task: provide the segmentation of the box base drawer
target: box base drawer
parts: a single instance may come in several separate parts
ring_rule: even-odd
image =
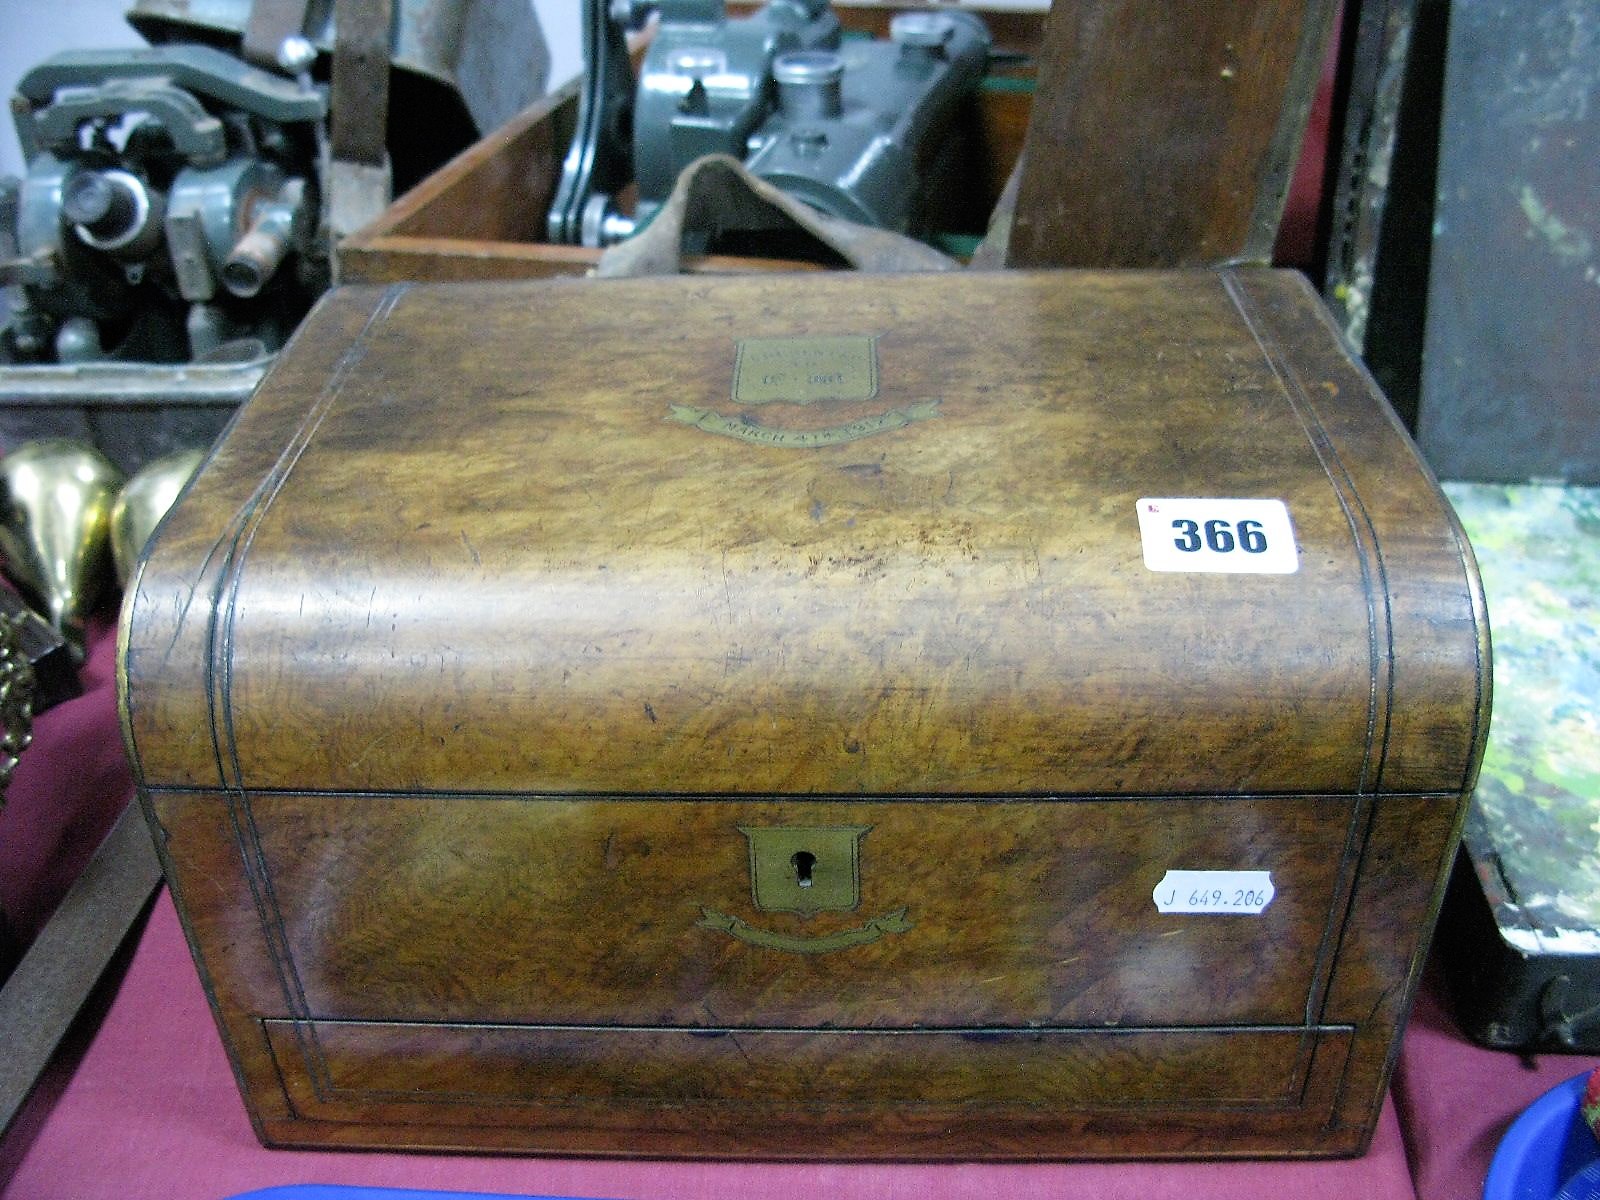
[[[443,1145],[556,1152],[736,1157],[995,1158],[1106,1154],[1152,1156],[1215,1153],[1219,1134],[1242,1154],[1267,1152],[1288,1133],[1301,1140],[1328,1121],[1354,1032],[1348,1027],[1127,1030],[847,1030],[614,1028],[267,1020],[260,1022],[296,1120],[275,1123],[268,1136],[288,1144]],[[1326,1154],[1341,1152],[1332,1133]]]

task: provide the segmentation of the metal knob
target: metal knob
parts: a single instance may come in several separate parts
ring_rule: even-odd
[[[785,117],[794,120],[835,118],[842,114],[842,81],[845,68],[842,56],[832,51],[812,50],[784,54],[775,59],[771,74],[778,86],[780,107]]]
[[[136,260],[154,248],[161,235],[162,202],[158,193],[152,194],[140,178],[124,170],[113,168],[104,170],[87,169],[76,172],[63,188],[61,211],[85,244],[126,260]]]
[[[891,40],[901,46],[903,54],[924,58],[943,57],[945,46],[955,34],[955,23],[945,14],[921,11],[899,13],[891,19],[889,32]]]

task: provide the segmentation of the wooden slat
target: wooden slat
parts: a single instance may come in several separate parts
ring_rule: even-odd
[[[344,243],[345,251],[389,237],[429,237],[529,243],[538,235],[560,165],[556,134],[569,132],[575,114],[577,88],[576,79],[533,104],[501,128],[477,142],[395,202],[380,217]]]
[[[78,1013],[161,880],[161,869],[149,832],[137,806],[130,803],[0,992],[0,1030],[6,1031],[7,1051],[0,1055],[0,1134],[4,1133],[22,1107]]]
[[[1047,29],[1008,259],[1012,266],[1171,267],[1268,260],[1317,78],[1335,0],[1242,0],[1226,5],[1154,5],[1138,0],[1083,0],[1055,5]]]
[[[449,281],[529,279],[588,274],[596,265],[601,251],[577,246],[427,237],[383,237],[347,246],[343,255],[346,282],[387,283],[416,280]],[[811,271],[823,269],[819,264],[803,261],[714,255],[683,258],[684,273],[734,274],[781,271]]]

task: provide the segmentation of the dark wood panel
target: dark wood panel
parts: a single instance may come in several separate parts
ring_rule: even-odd
[[[309,1118],[348,1117],[352,1108],[396,1107],[423,1098],[438,1099],[440,1123],[484,1120],[483,1110],[524,1101],[563,1106],[772,1108],[776,1097],[803,1097],[796,1108],[848,1113],[888,1106],[928,1115],[942,1109],[970,1116],[986,1108],[1167,1109],[1200,1105],[1268,1109],[1297,1107],[1312,1044],[1322,1030],[1212,1030],[1104,1033],[1054,1030],[1016,1031],[911,1032],[622,1029],[266,1021],[267,1036],[281,1065],[306,1077],[289,1084],[298,1105]]]
[[[1348,1129],[1371,1129],[1377,1120],[1387,1079],[1398,1054],[1401,1035],[1409,1015],[1456,850],[1467,805],[1438,805],[1413,797],[1387,797],[1376,801],[1349,917],[1345,925],[1332,984],[1320,1020],[1348,1020],[1359,1025],[1335,1124]]]
[[[1008,260],[1011,266],[1144,267],[1196,266],[1269,259],[1336,5],[1332,0],[1268,0],[1202,5],[1147,4],[1136,0],[1087,0],[1054,4],[1046,30],[1037,98],[1026,142]]]
[[[293,797],[258,797],[247,806],[276,902],[262,915],[281,930],[299,1013],[314,1017],[558,1024],[921,1027],[1300,1023],[1331,961],[1318,953],[1344,914],[1334,910],[1354,803],[1346,799],[1174,800],[1133,802],[849,804]],[[760,911],[754,903],[747,827],[859,827],[859,902],[851,909],[803,915]],[[1168,870],[1269,870],[1278,895],[1260,916],[1161,914],[1151,896]],[[849,933],[888,913],[903,912],[906,928],[864,944],[815,955],[749,944],[699,923],[707,908],[780,936],[811,941]]]
[[[631,1053],[619,1059],[593,1031],[265,1022],[266,1032],[299,1120],[267,1124],[268,1138],[281,1144],[446,1145],[640,1155],[696,1153],[732,1158],[908,1158],[1169,1157],[1280,1151],[1324,1122],[1349,1045],[1348,1030],[1202,1030],[1128,1034],[1046,1031],[995,1036],[738,1033],[712,1037],[648,1030],[630,1031]],[[461,1092],[456,1081],[462,1063],[474,1064],[473,1084],[493,1093]],[[614,1079],[616,1095],[586,1098],[597,1072]],[[891,1118],[869,1099],[874,1091],[900,1094]],[[1356,1142],[1348,1137],[1329,1145],[1350,1153]],[[769,1101],[799,1090],[800,1104]]]
[[[281,1052],[275,1058],[254,1013],[281,1018],[300,1008],[300,980],[288,959],[295,937],[347,935],[376,909],[390,910],[390,940],[369,937],[357,947],[410,972],[431,960],[457,966],[457,988],[439,987],[444,1003],[459,1001],[461,980],[471,989],[483,969],[482,947],[512,941],[518,961],[546,954],[536,943],[506,933],[507,919],[526,927],[560,919],[563,907],[601,912],[639,880],[641,865],[679,860],[669,839],[652,844],[649,823],[624,846],[552,836],[552,849],[530,852],[527,838],[508,837],[505,821],[489,814],[514,809],[515,802],[469,799],[404,802],[379,796],[351,802],[364,806],[362,819],[345,812],[348,834],[372,819],[379,806],[398,805],[389,823],[399,827],[423,805],[453,809],[462,828],[479,828],[477,840],[498,850],[464,855],[456,820],[423,817],[422,849],[409,852],[391,841],[348,840],[345,858],[366,863],[332,870],[325,879],[315,870],[268,875],[249,830],[264,825],[267,843],[290,849],[314,820],[309,805],[336,802],[327,797],[292,803],[286,797],[252,811],[217,795],[167,794],[153,797],[168,869],[191,938],[204,954],[201,973],[225,1031],[225,1042],[248,1083],[247,1100],[264,1138],[282,1144],[478,1146],[479,1147],[653,1153],[794,1154],[798,1116],[760,1118],[743,1111],[713,1132],[694,1114],[681,1114],[696,1134],[685,1137],[681,1123],[619,1104],[578,1111],[565,1106],[535,1113],[528,1109],[497,1130],[491,1107],[475,1114],[470,1103],[448,1103],[453,1116],[416,1102],[380,1104],[375,1097],[339,1099],[320,1085],[328,1103],[314,1108],[307,1099],[305,1070]],[[1162,1030],[1133,1052],[1190,1063],[1212,1062],[1189,1080],[1192,1088],[1211,1088],[1210,1098],[1168,1109],[1158,1123],[1164,1135],[1153,1143],[1148,1117],[1124,1120],[1080,1103],[1051,1108],[1048,1117],[1015,1107],[1001,1121],[973,1118],[954,1134],[944,1118],[921,1129],[913,1112],[896,1114],[894,1139],[884,1143],[876,1120],[814,1112],[805,1118],[806,1145],[816,1152],[871,1156],[1154,1155],[1283,1152],[1316,1146],[1320,1153],[1353,1152],[1370,1136],[1398,1024],[1407,1006],[1424,946],[1416,933],[1431,925],[1439,853],[1451,835],[1457,807],[1432,797],[1381,801],[1379,819],[1345,831],[1314,804],[1293,797],[1270,802],[1283,807],[1261,823],[1262,831],[1288,822],[1316,841],[1313,825],[1348,842],[1341,856],[1364,878],[1356,888],[1339,887],[1326,907],[1331,936],[1322,939],[1321,953],[1342,955],[1323,1020],[1342,1014],[1355,1025],[1355,1055],[1345,1063],[1351,1043],[1345,1040],[1331,1065],[1326,1044],[1310,1069],[1302,1113],[1282,1119],[1257,1104],[1248,1115],[1214,1102],[1224,1088],[1248,1088],[1258,1057],[1219,1049],[1222,1058],[1192,1057],[1196,1044],[1179,1036],[1168,1051]],[[1079,816],[1084,831],[1057,845],[1072,867],[1042,876],[1025,858],[999,864],[995,874],[961,890],[960,899],[988,900],[1007,913],[997,925],[1036,919],[1018,897],[1049,907],[1055,885],[1085,873],[1081,887],[1105,906],[1105,922],[1073,932],[1099,949],[1090,969],[1115,990],[1119,971],[1162,940],[1180,945],[1164,965],[1170,982],[1182,984],[1177,962],[1189,957],[1207,980],[1190,987],[1225,1005],[1229,993],[1258,991],[1272,976],[1271,955],[1258,964],[1259,940],[1236,936],[1240,926],[1248,931],[1258,918],[1165,917],[1184,929],[1146,940],[1136,908],[1150,904],[1141,877],[1137,889],[1103,881],[1123,869],[1137,876],[1175,840],[1153,830],[1170,811],[1185,811],[1205,825],[1205,812],[1244,813],[1262,801],[1131,801],[1115,805],[1023,805],[1024,811],[1048,807],[1063,817]],[[591,966],[581,937],[543,974],[535,966],[524,970],[528,1006],[560,991],[584,988]],[[496,908],[495,852],[542,880],[559,861],[581,886],[518,889],[508,912]],[[863,895],[885,869],[907,871],[907,886],[943,888],[947,873],[936,853],[916,858],[867,857],[863,864]],[[892,964],[851,951],[853,983],[835,973],[826,981],[844,1011],[864,991],[893,987]],[[967,952],[991,955],[1001,969],[1040,954],[1015,943],[995,925],[968,927]],[[496,1086],[484,1080],[533,1077],[534,1067],[512,1065],[520,1059],[491,1053],[486,1061],[464,1060],[457,1091]],[[1238,820],[1218,822],[1217,842],[1239,852],[1269,853],[1276,839],[1248,834]],[[656,967],[648,957],[612,955],[592,981],[603,990],[607,972],[632,970],[648,991]],[[763,990],[752,975],[744,998],[718,999],[717,1013],[725,1023],[741,1019],[773,989]],[[1299,923],[1263,922],[1262,934],[1291,943],[1300,955],[1317,937]],[[1011,806],[923,805],[922,810],[960,815],[980,809],[991,821],[1006,818]],[[676,898],[665,887],[643,888],[638,902],[671,914]],[[1074,845],[1102,834],[1127,846],[1102,861],[1102,856]],[[748,890],[742,849],[716,862]],[[274,893],[288,897],[286,926],[258,906]],[[1275,874],[1281,897],[1273,903],[1296,904],[1294,872]],[[372,1011],[403,998],[405,988],[370,991]],[[842,806],[777,806],[782,816],[813,816]],[[305,861],[324,871],[333,860],[310,838]],[[611,898],[580,884],[587,871],[611,880]],[[356,961],[347,987],[371,987],[371,968]],[[469,915],[450,924],[436,915],[447,899]],[[563,811],[613,807],[602,803],[536,802]],[[370,1061],[360,1068],[379,1072],[405,1071],[404,1054],[386,1065]],[[295,897],[306,895],[329,906],[320,921]],[[282,822],[283,807],[307,807],[306,823]],[[950,992],[960,980],[950,976],[926,984],[929,991]],[[769,952],[729,943],[729,960]],[[1129,814],[1120,826],[1103,822],[1107,806]],[[408,948],[393,942],[393,932],[410,930],[418,943]],[[763,924],[782,923],[782,915],[743,911]],[[863,847],[892,830],[893,821],[869,833]],[[1052,962],[1058,981],[1079,964]],[[1119,1036],[1138,1032],[1129,1022],[1105,1031]],[[705,810],[745,810],[747,805],[704,804]],[[329,983],[310,974],[312,999]],[[816,981],[812,967],[796,966],[793,975]],[[766,1141],[763,1131],[781,1130],[786,1142]],[[467,1121],[429,1135],[430,1124]],[[681,811],[682,804],[652,802],[651,808]],[[1015,985],[1000,984],[999,993],[1022,994]],[[437,1045],[420,1029],[411,1040]],[[365,887],[376,890],[373,904],[363,902]],[[978,981],[992,988],[999,970]],[[1108,1090],[1120,1086],[1108,1075],[1100,1084]],[[317,1062],[314,1042],[299,1041]],[[433,897],[411,885],[421,878]],[[296,1099],[281,1091],[286,1077]],[[1130,1080],[1130,1096],[1145,1085]]]

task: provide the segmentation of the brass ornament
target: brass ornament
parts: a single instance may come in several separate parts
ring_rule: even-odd
[[[123,475],[101,454],[86,444],[66,439],[44,439],[23,444],[0,460],[0,549],[5,553],[7,573],[42,606],[45,616],[81,657],[84,619],[98,599],[110,574],[110,514]]]
[[[147,464],[134,474],[120,492],[111,514],[111,540],[117,580],[120,586],[126,585],[152,533],[199,467],[205,456],[203,449],[191,449],[169,454]]]
[[[695,922],[696,927],[721,932],[747,944],[780,952],[811,955],[835,952],[871,943],[886,935],[908,932],[915,925],[907,916],[908,908],[902,907],[877,917],[858,927],[827,935],[813,936],[792,935],[753,926],[742,919],[702,906],[700,918]]]
[[[806,917],[822,912],[854,912],[860,905],[860,844],[871,826],[738,826],[748,843],[752,896],[756,908],[763,912],[790,912]]]
[[[6,793],[22,753],[31,744],[33,708],[36,691],[36,675],[21,642],[21,631],[25,614],[0,613],[0,724],[5,730],[0,739],[0,809],[4,806]]]

